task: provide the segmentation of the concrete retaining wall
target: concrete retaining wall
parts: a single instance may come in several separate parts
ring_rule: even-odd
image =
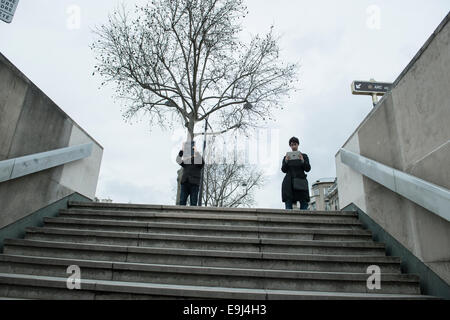
[[[9,61],[0,53],[0,161],[23,156],[86,143],[93,142],[93,151],[90,157],[58,167],[46,170],[20,178],[0,183],[0,229],[38,210],[75,192],[92,199],[94,199],[103,151],[103,147],[92,138]]]
[[[450,126],[448,125],[450,117],[450,91],[448,86],[450,82],[450,27],[448,15],[395,82],[393,90],[381,100],[342,147],[346,149],[450,190]],[[339,152],[336,159],[340,207],[343,208],[353,202],[395,238],[448,283],[450,283],[450,222],[440,217],[391,191],[379,184],[357,173],[341,162]]]

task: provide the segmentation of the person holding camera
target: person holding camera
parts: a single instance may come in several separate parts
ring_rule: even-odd
[[[299,138],[293,137],[288,141],[292,151],[291,155],[286,155],[282,160],[282,172],[286,174],[282,183],[282,200],[285,204],[286,209],[293,209],[293,203],[300,202],[300,210],[307,210],[310,199],[309,190],[306,172],[310,172],[311,168],[307,154],[302,153],[298,151],[299,143]]]
[[[179,165],[183,167],[183,172],[181,178],[180,205],[186,205],[188,196],[190,197],[190,206],[197,206],[199,189],[200,185],[202,168],[203,168],[205,163],[203,158],[196,149],[193,141],[190,145],[189,143],[191,149],[189,151],[189,145],[186,150],[186,144],[185,142],[183,149],[185,149],[180,151],[176,159],[176,161]]]

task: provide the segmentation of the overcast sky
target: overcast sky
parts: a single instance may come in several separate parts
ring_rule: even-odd
[[[320,178],[335,176],[335,154],[372,108],[371,98],[367,96],[352,96],[350,88],[351,81],[373,79],[380,81],[393,82],[450,10],[450,0],[424,0],[367,1],[363,0],[329,1],[284,0],[270,1],[248,0],[249,15],[243,22],[243,38],[259,33],[266,33],[272,24],[281,36],[282,58],[289,62],[299,62],[299,91],[286,101],[284,111],[277,114],[276,121],[269,126],[272,139],[276,138],[271,163],[263,163],[262,168],[266,170],[266,185],[254,194],[258,207],[284,208],[281,198],[281,182],[284,176],[280,170],[282,156],[289,150],[288,141],[292,135],[300,138],[300,150],[309,155],[312,169],[308,176],[310,183]],[[109,88],[98,89],[102,79],[92,75],[95,60],[89,46],[95,39],[92,29],[106,21],[108,13],[113,11],[123,1],[101,0],[92,1],[40,0],[21,0],[11,25],[0,22],[0,51],[72,118],[104,147],[104,151],[96,197],[128,203],[174,204],[177,166],[173,158],[173,152],[179,146],[178,137],[182,129],[167,133],[154,126],[150,132],[146,119],[130,125],[122,120],[122,105],[112,98],[113,90]],[[127,6],[147,2],[127,0]]]

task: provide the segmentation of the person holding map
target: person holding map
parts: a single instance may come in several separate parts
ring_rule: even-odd
[[[281,171],[286,174],[282,183],[282,200],[285,204],[285,208],[292,210],[294,203],[300,202],[300,210],[307,210],[310,199],[309,190],[306,172],[310,172],[311,168],[307,154],[302,153],[298,150],[299,146],[299,139],[293,136],[289,141],[289,145],[292,151],[287,153],[285,157],[283,157]]]

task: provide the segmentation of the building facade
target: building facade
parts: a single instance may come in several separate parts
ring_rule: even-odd
[[[333,183],[328,189],[325,195],[325,205],[326,209],[324,210],[328,210],[335,211],[340,210],[339,203],[339,198],[338,189],[337,178],[336,178]]]
[[[334,178],[321,178],[312,184],[312,195],[309,197],[311,198],[308,210],[319,210],[317,211],[334,210],[328,207],[327,197],[328,191],[335,183],[336,179]],[[337,192],[337,186],[336,188],[336,194]]]

